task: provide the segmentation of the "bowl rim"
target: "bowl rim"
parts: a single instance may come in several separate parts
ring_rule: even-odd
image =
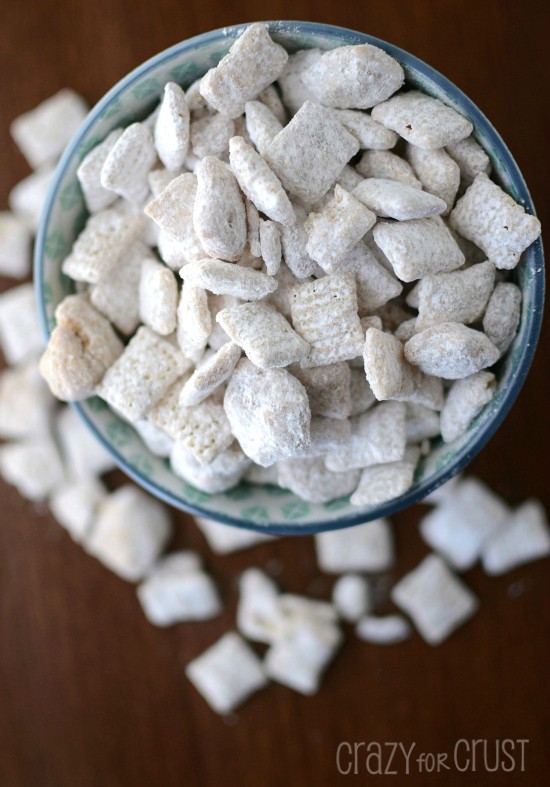
[[[357,512],[328,520],[294,525],[290,522],[271,522],[264,524],[213,511],[183,499],[149,479],[131,465],[98,430],[80,402],[70,403],[90,430],[112,457],[121,470],[149,493],[175,508],[190,514],[249,530],[280,535],[302,535],[354,526],[376,518],[387,517],[421,500],[461,471],[486,444],[503,422],[520,391],[532,362],[541,330],[545,288],[544,259],[542,241],[540,236],[531,247],[534,263],[532,308],[528,311],[525,335],[528,340],[523,347],[513,374],[498,408],[471,441],[460,450],[450,467],[440,469],[431,475],[426,483],[413,487],[403,495],[371,508],[358,508]],[[44,289],[45,243],[51,215],[65,171],[78,149],[83,138],[112,102],[135,82],[177,55],[217,39],[234,38],[252,23],[245,22],[199,34],[175,44],[151,57],[131,71],[114,85],[92,108],[60,158],[45,201],[37,234],[34,255],[34,280],[40,325],[46,342],[51,332],[47,316]],[[406,67],[412,67],[443,88],[446,94],[458,100],[474,125],[474,133],[482,129],[493,142],[492,151],[497,151],[509,172],[522,204],[530,214],[536,215],[534,205],[521,171],[503,139],[485,115],[469,97],[448,78],[410,52],[369,34],[340,26],[306,21],[278,20],[264,22],[272,33],[288,31],[297,34],[338,34],[347,43],[368,43],[382,48]]]

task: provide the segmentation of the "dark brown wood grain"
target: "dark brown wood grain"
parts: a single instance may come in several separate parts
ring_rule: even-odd
[[[281,571],[278,578],[285,589],[327,598],[333,581],[317,571],[311,538],[290,538],[227,558],[214,557],[189,519],[178,513],[174,546],[197,547],[224,592],[225,614],[213,622],[180,625],[159,631],[146,622],[135,598],[135,587],[116,578],[76,546],[43,508],[24,501],[3,483],[0,490],[0,786],[5,787],[133,787],[230,784],[242,787],[360,784],[440,785],[545,785],[550,764],[547,742],[550,702],[548,667],[550,633],[548,609],[549,563],[540,561],[493,580],[475,568],[464,577],[482,601],[475,618],[439,648],[430,648],[417,636],[402,645],[385,648],[365,645],[348,632],[346,646],[329,670],[320,695],[307,699],[277,685],[255,696],[230,720],[215,717],[184,676],[184,665],[234,624],[237,573],[250,564]],[[28,169],[7,133],[10,120],[63,86],[72,86],[92,104],[118,79],[149,56],[182,39],[216,27],[259,18],[294,18],[328,22],[363,30],[404,47],[445,73],[479,105],[503,136],[524,173],[543,223],[550,226],[547,183],[549,170],[548,37],[550,16],[547,2],[419,0],[358,3],[351,0],[263,4],[164,0],[31,1],[2,0],[0,33],[0,208],[5,207],[8,190]],[[529,379],[505,423],[470,468],[514,504],[535,495],[550,507],[548,448],[550,430],[548,349],[550,332],[546,325]],[[336,753],[339,742],[399,742],[425,752],[450,752],[458,739],[527,739],[524,772],[500,773],[445,771],[439,776],[419,774],[416,763],[405,777],[403,759],[396,759],[397,777],[368,775],[361,757],[358,776],[337,774]],[[395,517],[399,560],[387,583],[411,569],[427,551],[417,535],[417,523],[423,509],[419,506]]]

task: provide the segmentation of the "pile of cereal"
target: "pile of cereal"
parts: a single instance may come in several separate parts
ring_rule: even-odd
[[[116,129],[84,159],[77,174],[91,215],[62,268],[78,285],[78,294],[67,297],[56,310],[56,325],[39,368],[56,397],[70,402],[98,394],[149,443],[161,444],[175,474],[207,493],[227,491],[243,478],[279,484],[307,501],[322,503],[348,495],[356,506],[373,506],[402,494],[411,486],[416,464],[436,436],[452,442],[493,397],[497,382],[491,368],[511,344],[520,320],[521,292],[506,276],[540,232],[539,223],[489,178],[490,159],[472,136],[472,123],[441,101],[405,86],[400,63],[374,45],[351,45],[324,52],[313,48],[290,55],[271,39],[264,23],[249,25],[220,62],[185,92],[177,83],[167,83],[159,108],[143,122]],[[40,121],[31,115],[18,129],[32,139]]]
[[[267,395],[260,373],[269,359],[292,363],[289,386],[302,394],[304,418],[315,413],[309,424],[310,445],[333,442],[342,424],[368,411],[361,428],[389,436],[401,400],[378,406],[361,368],[342,359],[326,365],[302,366],[288,356],[313,347],[299,332],[313,322],[303,298],[290,328],[288,298],[280,297],[293,276],[289,267],[274,306],[252,300],[243,305],[230,293],[207,295],[198,278],[218,275],[226,260],[200,267],[195,284],[187,280],[179,297],[172,273],[148,249],[141,237],[124,250],[133,217],[119,206],[107,222],[102,211],[112,195],[95,187],[106,156],[99,148],[84,162],[80,177],[88,183],[87,200],[103,227],[118,228],[108,242],[123,255],[102,286],[98,279],[87,297],[69,297],[58,310],[58,343],[75,351],[72,371],[63,354],[56,360],[50,348],[49,367],[65,370],[59,381],[69,391],[95,389],[94,376],[118,357],[126,360],[111,377],[128,417],[142,413],[176,364],[189,363],[185,381],[174,389],[171,399],[161,395],[154,401],[154,419],[146,413],[134,424],[153,451],[179,456],[184,467],[189,465],[186,446],[175,448],[162,423],[170,423],[178,399],[194,413],[196,433],[190,444],[205,461],[190,465],[204,468],[217,445],[203,425],[239,415],[239,397]],[[282,592],[269,573],[277,573],[269,559],[265,571],[252,563],[240,576],[236,626],[186,666],[187,676],[216,712],[230,714],[251,694],[273,681],[306,695],[314,694],[349,629],[372,647],[400,642],[414,635],[411,622],[427,643],[438,645],[476,612],[480,603],[458,574],[481,562],[487,574],[496,575],[550,554],[550,534],[544,509],[533,499],[513,510],[478,480],[471,478],[453,480],[423,501],[434,508],[420,521],[420,535],[433,552],[388,590],[394,611],[381,615],[380,580],[394,570],[396,555],[392,522],[382,518],[347,530],[315,535],[318,568],[335,579],[330,600]],[[73,410],[56,402],[37,370],[43,348],[31,284],[21,283],[0,295],[0,346],[9,367],[0,376],[0,475],[30,501],[46,501],[54,517],[83,548],[123,579],[137,584],[137,597],[149,622],[162,627],[219,617],[227,591],[214,579],[227,554],[270,542],[270,536],[196,519],[212,554],[205,555],[215,577],[206,572],[202,555],[189,549],[163,553],[172,533],[171,513],[159,502],[128,482],[111,492],[105,475],[113,468],[112,461]],[[0,213],[0,273],[21,280],[29,274],[32,238],[56,159],[86,112],[81,98],[66,89],[12,125],[15,138],[36,171],[10,192],[10,212]],[[492,387],[492,373],[482,371],[451,386],[442,415],[419,402],[410,402],[406,430],[409,449],[441,428],[444,439],[453,439]],[[235,483],[245,470],[250,481],[276,481],[308,491],[312,476],[324,473],[322,460],[290,459],[273,466],[252,465],[233,442],[210,463],[217,467],[207,483]],[[482,319],[487,334],[503,352],[512,330],[506,319],[520,304],[514,284],[498,284]],[[245,211],[259,231],[249,249],[261,247],[265,279],[286,269],[280,259],[281,230],[276,221],[259,219],[249,201]],[[363,297],[373,299],[361,319],[364,328],[381,325],[373,311],[395,296],[395,277],[384,267],[371,265],[376,286],[364,288]],[[327,452],[324,483],[333,494],[339,473],[350,475],[346,452]],[[397,374],[413,374],[403,360],[396,357],[385,373],[379,370],[375,390],[390,385]],[[366,353],[385,350],[395,348],[394,335],[379,331],[368,335]],[[135,334],[137,346],[159,348],[158,365],[135,351],[123,351],[121,337]],[[236,376],[239,387],[225,417],[220,398],[220,380]],[[247,338],[248,363],[234,370],[242,350],[238,341],[228,341],[221,328],[238,331]],[[265,457],[277,451],[278,443],[254,442],[249,435],[242,448]],[[165,156],[176,155],[178,137],[160,129],[157,144]],[[375,439],[365,448],[358,432],[349,453],[363,463],[374,451]],[[133,375],[143,362],[158,388],[143,391]],[[254,268],[240,265],[239,274],[252,292],[264,278],[246,277]],[[148,174],[152,183],[168,184],[174,173],[159,168]],[[246,118],[269,118],[269,107],[258,101]],[[305,231],[294,226],[290,249],[303,249]],[[314,296],[330,297],[316,268]],[[338,292],[353,292],[353,277],[340,275]],[[207,317],[223,308],[227,313],[213,330]],[[266,312],[271,326],[260,342],[252,326],[265,326]],[[197,189],[193,175],[185,175],[178,189]],[[252,325],[247,329],[234,307],[245,306]],[[207,113],[206,119],[220,129],[228,118]],[[162,339],[177,327],[181,345]],[[399,312],[395,308],[381,315],[388,326]],[[206,340],[214,354],[201,365]],[[196,240],[186,232],[182,241],[188,250]],[[194,132],[202,146],[212,139],[212,128],[205,138]],[[293,427],[277,440],[295,440]],[[269,646],[262,657],[251,642]],[[359,265],[362,249],[347,257]],[[100,253],[87,270],[105,263]],[[411,328],[402,322],[395,331],[399,336]],[[273,109],[274,93],[262,95]],[[349,202],[343,187],[334,195]],[[89,365],[82,364],[85,344]],[[421,319],[434,315],[435,305]],[[268,337],[281,335],[278,345]]]

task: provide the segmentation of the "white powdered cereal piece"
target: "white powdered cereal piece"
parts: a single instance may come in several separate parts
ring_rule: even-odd
[[[305,85],[302,78],[306,69],[320,58],[322,54],[321,50],[317,48],[300,50],[290,56],[278,80],[285,106],[287,107],[291,114],[295,114],[307,100],[315,100],[313,94]]]
[[[286,109],[277,89],[274,84],[270,84],[258,94],[258,101],[268,107],[273,114],[278,120],[282,126],[286,125],[288,118]]]
[[[64,88],[57,93],[34,108],[16,118],[12,123],[10,129],[13,138],[32,168],[35,169],[47,162],[52,162],[57,159],[80,126],[86,116],[88,109],[83,99],[70,89]]]
[[[111,190],[104,188],[101,183],[101,172],[104,164],[110,152],[124,131],[119,128],[114,130],[106,137],[104,141],[97,145],[85,156],[76,173],[83,193],[86,205],[90,213],[95,213],[108,207],[117,199],[117,194]]]
[[[296,454],[308,447],[310,439],[309,427],[311,415],[306,391],[296,378],[283,369],[260,370],[247,359],[241,359],[228,384],[224,400],[224,405],[233,432],[246,455],[258,464],[268,466],[279,460]]]
[[[480,247],[497,268],[508,270],[514,268],[519,262],[522,252],[527,248],[539,237],[541,229],[539,219],[526,213],[524,208],[498,186],[483,173],[476,176],[472,184],[458,201],[450,217],[451,226],[460,234]]]
[[[353,196],[371,210],[378,216],[392,218],[402,221],[412,219],[419,219],[442,214],[446,209],[446,203],[440,198],[421,190],[395,180],[378,178],[366,178],[353,190]]]
[[[303,226],[308,234],[306,250],[310,257],[321,265],[326,272],[330,273],[339,268],[341,262],[375,223],[377,217],[357,198],[336,184],[333,198],[327,203],[319,213],[311,213]]]
[[[260,300],[277,289],[277,280],[259,271],[230,263],[223,260],[207,258],[184,266],[180,271],[181,277],[186,281],[219,295],[230,295],[247,300]]]
[[[352,527],[318,533],[314,537],[318,565],[324,572],[337,574],[362,571],[369,572],[378,572],[388,570],[394,564],[394,551],[393,540],[390,522],[386,519],[378,519]]]
[[[149,192],[148,175],[154,164],[157,157],[151,133],[143,124],[135,123],[127,127],[108,154],[101,171],[101,185],[105,188],[115,192],[124,199],[134,204],[138,205],[145,200]]]
[[[254,652],[236,632],[229,632],[203,653],[188,664],[186,668],[186,675],[215,712],[222,715],[231,713],[252,694],[265,687],[268,682],[261,664]]]
[[[330,602],[310,598],[292,593],[284,593],[280,595],[279,602],[280,609],[285,621],[285,635],[292,633],[294,629],[298,627],[303,623],[313,623],[314,625],[331,626],[338,623],[338,617],[337,612]]]
[[[246,212],[240,189],[236,179],[229,167],[215,157],[207,156],[198,165],[196,170],[197,188],[193,212],[194,227],[201,243],[209,256],[232,261],[238,260],[242,255],[246,241]]]
[[[410,282],[427,274],[452,271],[463,265],[465,258],[459,247],[438,215],[422,219],[415,219],[404,222],[379,222],[374,226],[373,235],[376,243],[390,261],[396,274],[402,281]]]
[[[460,323],[448,322],[433,326],[415,334],[404,346],[405,356],[409,362],[419,367],[425,374],[452,380],[467,377],[495,363],[500,355],[499,351],[490,341],[485,334],[467,327]]]
[[[99,395],[131,422],[141,419],[164,394],[170,385],[189,367],[182,353],[168,341],[160,337],[148,328],[142,325],[116,361],[110,368],[96,391]]]
[[[137,581],[143,578],[150,572],[169,539],[171,532],[171,523],[169,514],[165,507],[134,485],[127,484],[108,495],[100,504],[96,521],[91,533],[84,541],[85,549],[118,576],[129,581]]]
[[[27,363],[3,370],[0,374],[0,438],[5,439],[15,439],[43,434],[47,434],[50,424],[54,401],[37,369],[36,361],[32,359]]]
[[[327,418],[340,420],[348,418],[351,413],[351,371],[346,363],[341,362],[325,366],[302,368],[297,364],[291,368],[291,372],[304,386],[308,396],[312,416],[323,416]]]
[[[188,150],[190,129],[190,113],[186,95],[180,86],[172,81],[165,84],[163,96],[154,126],[154,142],[158,156],[167,169],[174,171],[182,167]]]
[[[272,277],[278,272],[281,262],[282,251],[281,240],[281,235],[278,226],[272,221],[267,221],[260,218],[259,227],[260,255],[264,261],[266,268],[266,273]]]
[[[268,164],[279,178],[286,189],[306,203],[315,203],[325,194],[335,181],[346,163],[357,153],[359,146],[358,140],[342,126],[329,109],[307,100],[294,117],[272,141],[265,152],[265,157]]]
[[[184,281],[181,291],[177,311],[177,340],[180,348],[185,357],[197,364],[211,334],[212,328],[212,316],[210,311],[207,292],[202,288],[197,286],[190,281]]]
[[[183,414],[178,424],[177,432],[173,435],[178,443],[202,465],[209,465],[226,449],[230,446],[234,438],[223,406],[210,399],[202,402],[193,407],[182,408]],[[173,434],[168,429],[168,434]]]
[[[262,570],[255,568],[249,568],[240,575],[239,582],[239,599],[236,616],[237,627],[243,636],[254,641],[269,643],[281,638],[284,631],[283,618],[279,602],[279,591],[274,582]]]
[[[332,601],[342,619],[350,623],[354,623],[367,614],[372,605],[370,586],[365,578],[357,574],[345,574],[339,578],[333,586],[332,595]]]
[[[356,416],[364,413],[377,402],[377,400],[367,380],[363,369],[358,369],[352,368],[350,371],[350,404],[351,402],[350,416]]]
[[[511,282],[498,282],[487,305],[483,319],[483,331],[502,354],[507,350],[516,334],[521,315],[521,305],[522,297],[520,288]]]
[[[311,418],[310,429],[310,444],[308,448],[298,454],[301,457],[324,457],[327,452],[336,451],[342,448],[348,444],[351,432],[351,427],[348,419],[338,419],[328,418],[321,416],[316,416]]]
[[[229,155],[230,165],[242,190],[260,211],[273,220],[286,224],[293,224],[295,220],[294,211],[287,195],[279,179],[273,172],[258,153],[240,137],[233,137],[229,144]]]
[[[308,236],[304,226],[307,217],[307,213],[303,207],[294,202],[295,223],[291,225],[279,225],[281,236],[282,251],[284,260],[286,264],[294,276],[300,279],[306,278],[315,272],[316,264],[310,257],[306,250],[306,245],[308,240]]]
[[[172,179],[159,195],[146,205],[144,212],[173,240],[182,244],[182,251],[187,261],[192,261],[203,258],[206,254],[195,232],[193,222],[193,211],[197,189],[197,177],[191,173],[184,173]]]
[[[216,320],[233,341],[242,348],[249,359],[260,369],[267,369],[287,366],[291,363],[304,359],[308,354],[309,346],[291,327],[285,318],[270,304],[262,302],[248,303],[219,311]]]
[[[405,575],[392,590],[391,595],[393,602],[410,616],[421,636],[431,645],[438,645],[478,610],[479,602],[470,589],[455,576],[440,557],[431,554],[422,561],[417,568]]]
[[[420,281],[418,289],[418,317],[416,323],[416,331],[421,331],[437,323],[452,322],[469,324],[479,321],[484,312],[494,286],[495,268],[492,262],[486,261],[472,266],[462,271],[427,275]]]
[[[377,260],[376,256],[365,242],[360,242],[346,254],[340,266],[340,272],[353,272],[356,282],[358,311],[360,315],[371,315],[376,310],[400,294],[403,288],[401,282]]]
[[[351,470],[344,472],[333,472],[327,469],[322,456],[289,458],[278,463],[278,483],[282,488],[289,489],[301,498],[313,503],[325,503],[351,494],[355,489],[359,481],[360,470]],[[335,423],[341,424],[346,422],[339,421]]]
[[[270,678],[296,691],[309,696],[315,694],[318,690],[322,675],[334,657],[342,639],[341,631],[336,624],[319,619],[314,613],[302,615],[299,625],[293,625],[288,634],[272,644],[265,657],[264,664],[265,671]]]
[[[25,361],[43,349],[44,344],[38,320],[34,290],[32,283],[27,283],[10,289],[0,294],[0,344],[7,364],[14,365]]]
[[[88,536],[93,526],[100,503],[105,499],[107,492],[103,484],[93,477],[89,477],[63,483],[56,487],[49,499],[49,507],[57,522],[66,530],[76,542],[80,542]]]
[[[327,365],[354,358],[361,354],[363,345],[363,333],[357,312],[357,300],[355,278],[351,273],[331,275],[309,283],[295,285],[291,290],[290,295],[292,320],[295,330],[310,346],[309,355],[301,362],[305,366]]]
[[[139,292],[139,307],[141,321],[159,334],[165,336],[171,334],[176,328],[176,311],[178,303],[178,290],[177,281],[173,272],[163,264],[152,258],[143,259]]]
[[[446,150],[450,157],[458,164],[462,180],[466,185],[470,185],[476,176],[481,173],[489,175],[491,171],[491,163],[487,154],[478,142],[471,136],[448,146]]]
[[[419,189],[422,189],[422,184],[416,177],[410,164],[399,156],[394,153],[383,150],[366,150],[362,156],[356,167],[357,172],[365,178],[377,178],[392,179]]]
[[[120,259],[117,265],[107,275],[103,276],[98,284],[92,286],[90,293],[90,299],[93,306],[110,320],[109,321],[125,336],[132,335],[140,323],[139,294],[142,266],[143,260],[150,256],[150,251],[142,242],[136,241]]]
[[[26,221],[31,229],[35,232],[38,228],[42,211],[55,171],[55,166],[46,164],[16,184],[9,193],[8,201],[11,210]]]
[[[370,465],[378,465],[389,462],[393,462],[403,459],[406,441],[405,432],[405,423],[406,409],[404,403],[391,401],[382,403],[351,420],[351,433],[346,444],[337,450],[328,453],[326,460],[327,468],[336,472],[343,472],[349,469],[364,468]]]
[[[235,135],[235,122],[227,116],[217,113],[192,121],[190,129],[190,134],[191,146],[193,153],[199,160],[207,156],[219,156],[228,152],[230,139]]]
[[[460,571],[470,569],[480,557],[485,543],[496,534],[502,532],[510,517],[509,509],[500,498],[490,491],[486,485],[474,478],[467,478],[457,484],[440,505],[423,518],[420,524],[420,532],[424,540],[430,547],[438,552],[456,569]]]
[[[29,274],[31,265],[31,233],[25,221],[6,211],[0,213],[0,275],[16,278],[24,278]]]
[[[441,430],[440,421],[440,414],[435,410],[425,406],[425,405],[408,402],[405,427],[407,444],[413,444],[428,440],[439,435]]]
[[[60,412],[57,421],[57,432],[63,461],[66,468],[68,477],[75,480],[84,480],[101,475],[112,470],[116,467],[112,456],[92,432],[74,409],[70,407],[63,407]]]
[[[16,487],[21,496],[30,500],[45,500],[53,489],[63,481],[64,473],[60,457],[54,442],[47,434],[42,436],[33,436],[20,442],[3,444],[0,448],[0,476],[8,483]]]
[[[223,114],[235,118],[242,114],[247,101],[257,98],[260,92],[279,77],[288,59],[288,55],[283,47],[273,42],[265,25],[260,22],[248,26],[232,45],[228,54],[223,57],[215,68],[210,69],[202,79],[200,85],[200,92],[210,105]]]
[[[42,356],[39,367],[51,390],[56,398],[68,401],[80,400],[93,394],[96,385],[100,382],[108,368],[116,361],[123,351],[123,345],[115,333],[109,321],[90,304],[86,295],[67,296],[57,308],[55,315],[57,323],[50,337],[46,350]]]
[[[359,506],[374,506],[402,495],[412,486],[415,465],[405,461],[398,461],[377,465],[373,465],[364,469],[358,486],[351,498],[351,504]]]
[[[153,455],[163,458],[169,457],[175,441],[161,429],[147,419],[144,419],[134,422],[133,427],[145,445]]]
[[[414,385],[413,371],[405,359],[403,345],[396,337],[375,328],[369,328],[366,333],[363,356],[366,378],[377,400],[398,399],[404,400],[410,398]]]
[[[246,198],[245,204],[247,223],[247,237],[248,249],[251,257],[258,258],[261,256],[260,236],[260,219],[258,211],[254,203],[247,199]]]
[[[262,156],[272,140],[282,129],[283,125],[270,108],[260,101],[248,101],[245,106],[246,128],[250,138],[261,156]]]
[[[368,113],[347,109],[337,109],[333,111],[341,124],[358,139],[361,149],[387,150],[394,147],[398,139],[398,135],[373,119]]]
[[[496,384],[495,376],[491,372],[481,371],[476,374],[454,382],[448,392],[441,414],[441,434],[444,442],[451,442],[463,434],[467,429],[471,422],[491,400],[495,392]]]
[[[410,143],[422,148],[431,150],[443,147],[463,139],[471,134],[473,127],[470,121],[438,99],[429,96],[416,89],[400,94],[376,106],[372,112],[372,117],[385,126],[395,131]]]
[[[355,632],[359,639],[369,643],[389,645],[398,643],[407,640],[411,635],[411,628],[405,618],[399,615],[387,615],[385,616],[365,616],[358,621]]]
[[[251,530],[243,528],[229,526],[222,523],[200,517],[194,517],[194,521],[205,537],[210,548],[214,553],[222,555],[233,553],[272,541],[274,537]]]
[[[181,551],[170,554],[159,561],[137,589],[137,595],[147,619],[156,626],[166,627],[182,621],[210,620],[221,613],[221,604],[216,586],[211,578],[200,567],[200,559],[196,553]]]
[[[287,265],[286,263],[282,261],[277,274],[273,277],[276,281],[278,285],[276,290],[269,296],[265,300],[275,306],[279,312],[290,320],[291,314],[291,309],[290,296],[293,286],[299,283],[313,281],[313,277],[297,278]],[[311,261],[312,265],[317,265]]]
[[[112,272],[119,262],[124,254],[128,252],[143,227],[143,220],[141,216],[128,212],[124,212],[111,208],[92,215],[88,220],[84,229],[75,242],[70,254],[63,262],[62,271],[73,280],[93,283],[98,283],[103,277]]]
[[[209,494],[216,494],[228,491],[237,485],[250,465],[250,461],[236,444],[230,445],[228,449],[222,452],[209,465],[201,465],[181,443],[176,442],[170,455],[170,465],[173,472],[198,489]]]
[[[305,70],[302,77],[304,83],[320,103],[330,107],[366,109],[386,100],[403,85],[405,76],[402,68],[397,61],[380,48],[369,44],[340,46],[326,52]]]
[[[416,333],[416,326],[417,318],[412,318],[402,322],[396,329],[394,335],[397,338],[402,342],[405,343]]]
[[[227,342],[212,357],[198,367],[182,388],[180,396],[180,405],[187,407],[197,404],[205,399],[230,377],[241,355],[241,348],[233,342]]]
[[[443,215],[447,215],[453,207],[460,183],[460,170],[458,164],[442,149],[428,151],[413,145],[408,144],[406,154],[415,174],[420,180],[424,189],[429,193],[443,200],[447,204]]]
[[[538,500],[530,499],[517,508],[506,522],[504,527],[500,529],[484,544],[481,557],[484,570],[488,575],[500,575],[520,565],[548,556],[550,552],[550,531],[545,510]]]

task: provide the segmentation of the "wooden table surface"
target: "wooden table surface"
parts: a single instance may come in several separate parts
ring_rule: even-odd
[[[227,784],[243,787],[360,784],[439,785],[543,785],[550,763],[547,741],[550,703],[548,664],[550,637],[548,607],[549,563],[542,561],[490,579],[477,568],[464,577],[482,601],[477,616],[439,648],[431,648],[418,637],[387,649],[359,642],[350,632],[317,697],[305,698],[277,684],[256,696],[228,721],[214,715],[184,676],[184,665],[234,624],[237,572],[250,565],[269,566],[286,589],[327,598],[332,581],[316,569],[311,538],[291,538],[222,559],[213,556],[189,519],[178,513],[175,546],[197,547],[225,593],[225,612],[218,620],[158,630],[147,623],[136,601],[134,587],[116,578],[76,546],[42,506],[32,505],[4,484],[0,485],[0,786],[7,787],[168,787]],[[4,2],[0,32],[0,207],[5,207],[8,190],[28,169],[8,136],[9,120],[64,86],[72,86],[92,104],[118,79],[149,56],[182,39],[216,27],[259,18],[316,20],[363,30],[410,50],[447,75],[480,106],[504,137],[525,176],[543,222],[550,225],[547,183],[550,170],[548,79],[549,4],[542,2],[431,0],[369,2],[278,2],[260,7],[254,2],[117,0]],[[535,495],[550,507],[548,460],[550,372],[547,357],[550,335],[547,324],[530,376],[505,424],[470,467],[513,504]],[[374,775],[375,761],[366,769],[363,742],[415,744],[414,754],[448,752],[463,738],[459,767],[466,767],[466,746],[476,739],[487,740],[492,763],[495,739],[526,739],[523,772],[517,756],[513,772],[486,773],[480,760],[483,744],[478,745],[477,772],[449,770],[426,776],[414,760],[406,776],[402,754],[393,760],[398,776]],[[426,552],[415,527],[424,508],[418,506],[395,517],[399,559],[388,583],[413,567]],[[338,744],[359,744],[358,775],[338,773],[336,756]],[[347,770],[349,755],[339,763]],[[391,746],[385,745],[385,767]]]

